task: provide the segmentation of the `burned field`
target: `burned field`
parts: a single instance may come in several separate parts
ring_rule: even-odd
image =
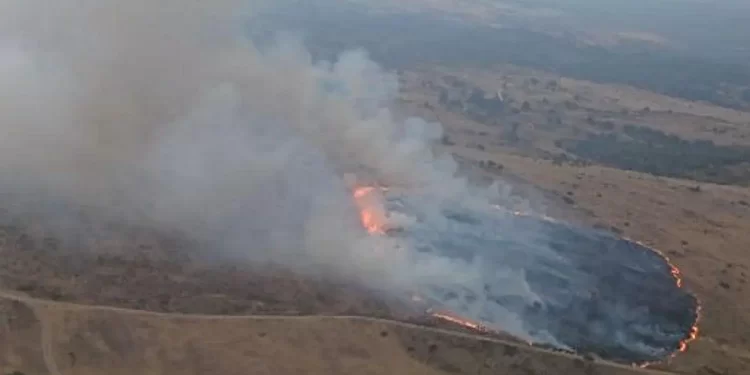
[[[424,198],[386,191],[381,202],[390,223],[384,223],[378,214],[361,205],[363,224],[370,234],[388,241],[387,251],[404,251],[406,266],[414,271],[412,299],[400,292],[387,293],[347,280],[303,274],[279,265],[222,261],[199,255],[195,245],[173,234],[91,220],[88,235],[59,239],[41,226],[20,222],[2,227],[0,281],[4,287],[44,299],[173,313],[225,315],[364,315],[450,327],[504,337],[508,334],[533,344],[580,353],[592,353],[606,360],[639,364],[660,361],[681,350],[697,334],[696,321],[699,312],[697,300],[680,286],[679,272],[665,258],[645,246],[602,232],[508,211],[492,206],[467,204],[462,200],[426,210]]]
[[[426,277],[420,281],[420,295],[442,311],[450,311],[449,318],[470,327],[478,325],[483,329],[505,331],[529,342],[582,353],[592,353],[602,358],[618,362],[641,364],[662,360],[685,348],[687,342],[695,338],[699,307],[695,298],[682,288],[679,271],[658,253],[640,244],[603,232],[494,208],[458,204],[437,209],[438,214],[419,211],[418,199],[402,194],[385,193],[387,211],[414,218],[406,224],[389,231],[388,235],[406,242],[405,246],[417,250],[410,259],[418,270],[420,263],[446,259],[465,263],[468,277]]]

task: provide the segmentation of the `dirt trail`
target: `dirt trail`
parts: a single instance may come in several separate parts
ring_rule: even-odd
[[[41,304],[29,297],[14,294],[3,291],[0,290],[0,300],[8,300],[22,303],[26,305],[33,313],[40,325],[40,342],[44,364],[48,371],[49,375],[62,375],[58,368],[54,358],[52,336],[48,320],[40,308]]]
[[[44,362],[50,375],[62,375],[57,366],[54,355],[51,328],[48,321],[42,312],[40,314],[39,308],[32,303],[28,303],[28,301],[22,300],[18,300],[23,303],[26,303],[28,307],[32,309],[40,323],[41,339],[41,343]]]
[[[581,357],[562,352],[557,352],[504,340],[432,327],[428,327],[392,320],[359,316],[328,316],[314,315],[292,316],[268,315],[233,316],[198,315],[177,313],[164,313],[129,309],[107,306],[85,305],[37,299],[22,294],[0,290],[0,299],[11,300],[26,304],[29,308],[33,310],[41,324],[41,342],[45,364],[48,369],[50,375],[62,375],[56,364],[51,329],[44,313],[40,311],[44,308],[53,308],[70,311],[83,310],[121,313],[126,315],[149,316],[170,319],[211,320],[308,320],[312,321],[329,320],[342,320],[371,322],[415,329],[461,338],[465,338],[513,346],[525,351],[550,354],[569,358],[573,360]],[[632,373],[658,375],[674,375],[674,373],[657,370],[643,369],[605,361],[598,361],[598,365],[613,368],[629,369]]]

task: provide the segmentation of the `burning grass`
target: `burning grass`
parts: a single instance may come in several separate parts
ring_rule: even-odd
[[[380,205],[377,204],[377,188],[367,186],[356,188],[353,193],[354,199],[360,212],[360,220],[363,227],[371,234],[385,234],[386,226],[386,222],[385,213]]]
[[[681,272],[669,259],[659,252],[635,241],[585,229],[578,229],[553,219],[520,212],[506,214],[519,219],[510,219],[495,230],[508,229],[511,237],[532,228],[550,237],[544,239],[555,256],[569,259],[550,269],[544,258],[524,269],[526,281],[541,300],[521,306],[509,296],[492,296],[489,284],[485,284],[484,297],[470,292],[454,291],[446,286],[424,290],[412,298],[420,302],[429,301],[426,313],[432,317],[481,334],[506,331],[504,324],[494,317],[475,313],[489,305],[518,309],[526,335],[518,337],[531,344],[585,353],[592,352],[606,359],[643,366],[666,360],[687,349],[689,343],[697,338],[700,307],[695,297],[684,291]],[[388,198],[381,196],[385,191],[368,186],[356,188],[353,193],[363,226],[370,234],[379,235],[390,234]],[[482,257],[499,255],[479,255],[490,249],[480,249],[466,243],[452,253],[437,256]],[[444,228],[453,228],[457,225],[473,225],[481,221],[468,212],[460,213],[449,214],[459,221]],[[407,229],[396,234],[408,242],[415,237],[434,236],[424,232],[411,232]],[[437,246],[462,242],[454,235],[446,234]],[[576,273],[585,272],[591,280],[574,278]],[[651,288],[655,296],[644,295],[643,288]],[[573,300],[567,305],[559,305],[560,298]],[[511,239],[502,246],[518,247]],[[560,272],[568,276],[553,276]],[[551,284],[563,282],[563,287]],[[609,314],[626,314],[617,317]],[[479,298],[486,302],[475,302]]]
[[[616,254],[575,253],[588,237],[599,238],[594,232],[562,241],[566,236],[578,233],[560,223],[518,213],[505,219],[518,226],[501,226],[509,234],[523,233],[530,225],[557,240],[557,255],[573,254],[578,268],[605,278],[596,283],[556,287],[553,283],[566,282],[527,266],[527,281],[543,299],[522,306],[526,327],[543,327],[569,342],[553,343],[517,335],[493,315],[476,314],[480,299],[495,312],[497,308],[513,308],[520,301],[497,292],[514,279],[498,280],[486,279],[477,289],[445,276],[443,285],[436,280],[416,287],[413,294],[402,300],[386,299],[363,287],[302,276],[290,271],[258,266],[247,268],[237,264],[212,266],[190,258],[190,252],[178,249],[188,244],[162,236],[124,230],[120,237],[107,239],[104,243],[90,242],[91,252],[67,253],[66,244],[6,229],[0,250],[4,260],[0,279],[6,287],[18,289],[37,297],[167,312],[233,315],[256,314],[333,314],[377,316],[408,320],[416,314],[484,335],[514,336],[522,341],[545,347],[595,353],[603,358],[646,365],[667,359],[688,348],[689,343],[697,338],[700,309],[693,298],[687,297],[681,271],[664,256],[654,257],[655,251],[630,240],[608,238],[596,246],[615,246]],[[407,241],[435,232],[434,228],[424,227],[425,233],[398,227],[392,221],[393,207],[387,205],[389,193],[377,188],[358,188],[353,194],[365,232],[377,237]],[[607,348],[605,339],[616,334],[634,334],[639,341],[659,346],[659,355],[643,356],[616,342]],[[631,302],[649,307],[659,320],[651,320],[651,315],[614,321],[607,304],[610,299],[624,306]],[[456,254],[435,252],[435,257],[474,256],[491,269],[497,263],[482,249],[470,244]],[[555,298],[568,298],[569,293],[604,287],[593,297],[579,297],[569,306],[546,307]],[[596,340],[589,339],[589,321],[611,322],[614,330]],[[653,332],[637,330],[650,323],[666,325],[673,336],[652,338]],[[478,225],[476,218],[455,216],[450,222],[454,227]],[[103,251],[105,243],[120,244],[122,248]],[[93,228],[92,238],[106,237]],[[618,278],[606,278],[608,274],[618,274],[623,283],[618,284]],[[410,252],[410,247],[403,246],[392,251]],[[456,232],[447,239],[463,238]],[[680,323],[673,327],[669,325],[670,319]],[[624,263],[627,268],[610,268]],[[519,245],[508,241],[509,249]],[[644,288],[651,288],[651,294],[643,293]],[[570,270],[555,266],[562,273]],[[501,216],[501,211],[489,209]]]
[[[695,301],[695,313],[693,323],[689,331],[682,340],[678,342],[677,350],[662,362],[668,362],[680,353],[686,352],[690,343],[698,339],[700,330],[699,325],[701,318],[701,304],[697,297],[693,294],[691,294]],[[670,273],[674,280],[676,287],[682,289],[684,286],[682,273],[678,267],[671,261],[671,259],[662,252],[639,241],[636,241],[626,237],[622,237],[626,239],[652,251],[663,259],[668,265],[670,269]],[[646,368],[647,367],[658,363],[660,362],[646,362],[633,365]]]

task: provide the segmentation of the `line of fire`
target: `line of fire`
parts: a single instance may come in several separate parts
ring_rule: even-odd
[[[388,189],[371,186],[360,186],[353,189],[353,198],[359,213],[361,225],[370,235],[379,236],[388,234],[388,215],[385,208],[379,201],[379,193]],[[479,334],[499,334],[502,332],[480,322],[463,316],[444,307],[431,306],[426,309],[425,313],[435,319],[459,326]],[[676,355],[687,350],[689,344],[698,338],[699,330],[698,324],[700,320],[700,306],[696,298],[695,318],[692,326],[684,338],[680,340],[674,352],[665,358],[664,361],[652,362],[633,363],[632,366],[644,367],[671,360]],[[684,284],[682,274],[677,266],[672,263],[669,258],[657,250],[638,242],[623,237],[624,240],[630,241],[653,251],[666,261],[675,284],[679,288],[683,288]],[[519,211],[511,213],[517,216],[530,217],[536,217],[541,220],[555,221],[555,219]],[[427,300],[418,294],[414,294],[411,299],[422,304]],[[534,344],[528,341],[529,346]]]

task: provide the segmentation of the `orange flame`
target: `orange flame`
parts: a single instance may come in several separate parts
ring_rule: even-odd
[[[360,211],[360,220],[363,227],[371,234],[385,234],[383,214],[377,209],[374,199],[375,188],[369,186],[356,188],[353,193],[355,201]]]
[[[671,269],[671,273],[673,277],[678,288],[682,288],[682,282],[681,271],[675,266],[670,263],[669,264],[669,265]]]
[[[353,196],[355,202],[360,212],[360,219],[362,226],[366,229],[368,233],[373,235],[380,234],[385,234],[385,214],[382,209],[378,204],[376,194],[378,188],[370,186],[362,186],[354,189]],[[435,318],[450,322],[479,332],[488,332],[489,330],[481,324],[459,316],[453,313],[447,311],[433,312],[429,309],[426,313]],[[421,303],[425,302],[424,298],[414,293],[411,298],[414,303]],[[388,188],[380,188],[381,191],[386,191]]]
[[[369,186],[355,188],[353,193],[354,199],[360,211],[360,218],[362,226],[371,234],[385,234],[385,215],[374,200],[375,187]],[[493,332],[485,326],[481,324],[448,311],[434,311],[430,309],[426,312],[435,318],[456,324],[481,333]],[[699,324],[701,317],[701,306],[696,297],[697,304],[695,320],[687,337],[678,343],[678,351],[673,354],[670,359],[679,353],[686,351],[689,344],[698,338],[699,332]],[[678,267],[674,265],[668,257],[660,251],[638,241],[626,237],[622,239],[636,243],[656,253],[666,261],[670,268],[670,272],[678,289],[683,287],[682,274]],[[513,211],[512,214],[516,216],[536,216],[543,220],[553,222],[558,221],[548,216],[541,216],[521,211]],[[658,362],[648,362],[632,365],[645,368]],[[424,300],[421,296],[414,294],[411,300],[415,302],[423,302]],[[499,205],[494,208],[502,209]],[[534,344],[528,341],[529,346]],[[387,187],[380,190],[386,191]]]
[[[675,283],[678,288],[683,288],[684,284],[682,274],[679,268],[662,252],[642,242],[623,236],[623,239],[637,244],[652,251],[664,259],[670,269],[670,273]],[[695,317],[693,324],[689,333],[678,345],[678,351],[673,354],[670,359],[679,353],[686,351],[690,343],[698,338],[699,332],[699,324],[701,317],[701,307],[700,302],[697,297],[693,295],[697,303]],[[517,216],[531,216],[534,214],[520,211],[514,211],[513,214]],[[553,219],[545,216],[541,216],[541,220],[552,221],[556,221]],[[655,363],[646,363],[639,366],[641,367],[646,367]],[[501,209],[501,206],[494,205],[495,208]]]
[[[355,189],[353,194],[355,199],[359,199],[364,197],[370,194],[374,191],[375,188],[370,186],[366,186],[364,187],[359,187]]]
[[[374,194],[376,190],[374,187],[368,186],[363,187],[359,187],[355,189],[353,195],[360,212],[360,220],[363,227],[371,234],[385,234],[385,215],[376,203]]]
[[[697,339],[699,335],[699,325],[701,318],[701,305],[696,295],[693,295],[697,304],[695,314],[695,318],[691,327],[690,331],[686,337],[678,343],[678,350],[671,355],[667,360],[668,362],[678,354],[684,352],[688,349],[689,344]],[[681,271],[665,254],[657,249],[651,247],[640,241],[633,240],[627,237],[623,237],[624,239],[635,243],[654,252],[663,258],[669,267],[672,278],[673,277],[675,284],[678,288],[683,288],[684,284]],[[639,367],[645,368],[660,362],[649,362],[639,365]]]
[[[431,315],[435,318],[447,321],[476,331],[482,332],[486,332],[489,330],[481,324],[476,322],[459,316],[450,312],[446,311],[437,311],[435,312],[431,312]]]
[[[698,325],[701,318],[701,308],[700,301],[695,297],[696,303],[697,303],[695,315],[695,319],[689,333],[678,345],[678,351],[669,358],[671,359],[678,353],[685,352],[691,342],[697,339],[699,334],[699,329]],[[655,249],[649,247],[644,244],[637,242],[640,245],[650,249],[660,255],[670,267],[670,272],[678,288],[682,288],[684,285],[681,272],[677,266],[673,264],[671,260],[663,253]]]
[[[679,352],[686,352],[687,348],[690,343],[698,338],[699,333],[699,329],[698,324],[700,320],[701,316],[701,307],[699,304],[696,309],[696,317],[695,321],[687,338],[680,342],[679,347]]]
[[[666,360],[670,360],[678,354],[686,351],[690,343],[696,340],[700,334],[699,325],[701,318],[701,307],[700,302],[697,297],[693,295],[697,304],[695,313],[695,317],[689,333],[685,338],[678,343],[678,350]],[[678,288],[683,288],[684,284],[682,274],[679,268],[662,252],[639,241],[636,241],[627,237],[622,238],[626,240],[637,244],[656,253],[665,260],[670,269],[670,273],[675,283]],[[539,217],[543,220],[555,222],[556,220],[546,216],[539,216],[531,213],[520,211],[514,211],[513,214],[517,216],[535,216]],[[640,364],[633,365],[644,368],[660,362],[648,362]],[[503,208],[498,205],[492,207],[499,209]]]

